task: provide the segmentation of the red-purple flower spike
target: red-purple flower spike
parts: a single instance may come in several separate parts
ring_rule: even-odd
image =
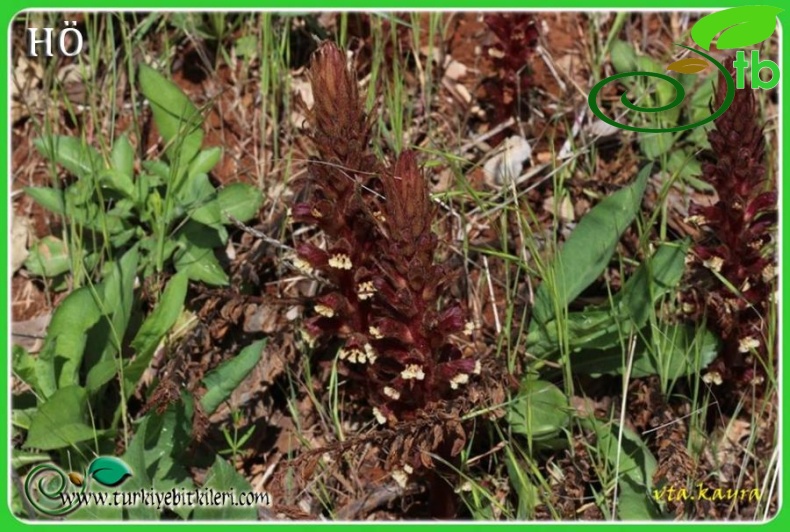
[[[309,162],[308,176],[299,183],[304,193],[302,202],[292,206],[293,220],[322,229],[326,242],[324,249],[305,243],[296,246],[295,265],[328,281],[324,291],[312,301],[314,316],[307,320],[305,334],[312,339],[343,339],[338,355],[340,371],[355,385],[350,389],[370,404],[376,422],[389,425],[414,418],[421,412],[453,399],[480,370],[480,361],[465,357],[449,336],[464,331],[466,311],[460,302],[447,301],[445,289],[449,280],[447,269],[433,262],[439,240],[431,229],[437,210],[414,152],[404,151],[391,168],[386,168],[373,157],[369,146],[370,121],[363,110],[354,74],[347,68],[345,56],[332,42],[324,42],[313,57],[309,75],[316,104],[305,112],[319,159]]]

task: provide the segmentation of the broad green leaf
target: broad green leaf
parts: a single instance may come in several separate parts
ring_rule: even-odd
[[[672,381],[684,376],[697,374],[709,365],[718,355],[721,347],[720,340],[708,329],[699,325],[695,326],[679,324],[659,324],[652,325],[651,346],[644,356],[635,361],[632,375],[636,377],[657,374],[665,380]]]
[[[638,71],[643,72],[649,72],[662,73],[667,69],[663,65],[659,63],[655,60],[648,56],[640,55],[636,57],[636,67]],[[672,100],[672,98],[668,98],[667,102],[662,101],[662,104],[666,103]]]
[[[691,32],[691,37],[703,50],[710,50],[716,35],[723,31],[716,43],[716,47],[720,50],[743,48],[757,44],[767,39],[774,33],[776,26],[776,16],[784,10],[775,6],[760,5],[756,6],[745,6],[726,9],[704,16],[693,25]]]
[[[134,199],[136,195],[135,187],[131,178],[127,176],[123,173],[114,169],[107,169],[100,172],[98,180],[100,185],[118,193],[129,199]]]
[[[555,436],[561,429],[567,425],[569,418],[569,408],[567,398],[561,390],[551,383],[539,380],[525,379],[521,384],[518,395],[507,407],[506,418],[513,432],[525,435],[535,442]]]
[[[106,212],[110,215],[113,215],[124,220],[130,219],[134,219],[135,213],[137,206],[136,202],[132,199],[120,199],[113,202],[112,207]]]
[[[662,155],[671,150],[675,141],[674,133],[639,133],[639,140],[640,150],[645,157],[650,160],[657,159]],[[651,123],[651,127],[671,127],[677,125],[675,119],[674,123],[657,119],[656,123]],[[680,109],[679,107],[674,109]]]
[[[126,246],[133,238],[141,236],[138,228],[131,228],[110,236],[110,242],[113,247],[117,249]]]
[[[215,198],[201,204],[201,205],[190,212],[189,215],[190,219],[213,229],[218,229],[222,227],[223,223],[220,204],[216,198]]]
[[[622,477],[619,483],[618,489],[617,512],[619,519],[626,521],[650,521],[664,519],[656,502],[651,495],[646,495],[643,487],[627,477]]]
[[[33,448],[45,451],[70,447],[81,442],[93,440],[99,433],[89,424],[88,409],[88,399],[86,391],[78,386],[67,386],[58,390],[46,401],[39,408],[32,418],[30,427],[25,443],[25,448]]]
[[[44,345],[36,363],[36,377],[43,397],[49,397],[55,393],[57,389],[79,384],[79,371],[88,338],[88,332],[99,320],[102,314],[89,287],[82,287],[69,294],[55,310],[48,329]]]
[[[53,236],[49,235],[39,240],[30,248],[28,256],[24,263],[24,267],[33,275],[50,278],[69,272],[71,264],[68,247],[63,241]]]
[[[85,386],[87,391],[92,395],[101,390],[103,386],[114,378],[118,371],[118,362],[110,357],[109,359],[101,360],[91,366],[86,377]]]
[[[618,445],[620,427],[613,423],[608,423],[592,417],[579,418],[582,427],[593,432],[596,437],[596,448],[607,461],[611,471],[618,470],[619,493],[624,496],[626,504],[617,506],[618,518],[624,520],[653,519],[659,516],[658,510],[651,497],[652,479],[657,467],[657,461],[645,444],[638,435],[626,427],[622,428],[622,446]],[[635,495],[641,495],[641,505],[639,497]]]
[[[145,200],[148,196],[150,192],[154,187],[159,186],[159,177],[147,174],[139,174],[135,182],[135,203],[134,208],[141,221],[145,221],[150,220],[150,213],[145,212]]]
[[[709,76],[693,93],[691,97],[691,118],[695,121],[700,120],[711,115],[711,103],[713,99],[714,89],[714,83],[715,77]]]
[[[131,224],[126,220],[120,216],[101,211],[96,213],[96,216],[88,219],[86,221],[83,225],[87,228],[91,229],[99,233],[106,233],[112,236],[119,234],[131,228]]]
[[[688,239],[680,243],[661,244],[652,256],[644,261],[624,285],[618,295],[618,307],[623,318],[628,320],[639,329],[646,323],[653,310],[654,305],[665,295],[675,288],[681,279],[685,268],[685,259],[690,243]]]
[[[591,309],[571,313],[559,320],[552,320],[543,327],[531,327],[528,334],[527,343],[529,353],[536,357],[545,359],[557,354],[561,351],[561,343],[559,327],[562,327],[562,333],[567,340],[571,353],[581,348],[598,349],[603,349],[615,344],[620,336],[616,315],[610,307],[605,309]]]
[[[252,35],[245,35],[235,40],[234,45],[234,51],[238,57],[250,60],[256,56],[258,52],[258,42],[256,36]]]
[[[183,273],[178,273],[170,279],[155,308],[145,320],[131,343],[131,347],[135,350],[135,359],[123,370],[127,396],[133,393],[138,381],[149,364],[157,346],[173,326],[183,310],[188,287],[188,276]]]
[[[215,286],[225,286],[229,283],[229,279],[213,252],[213,248],[208,248],[200,247],[189,241],[185,241],[182,247],[174,256],[174,263],[175,267],[178,272],[184,272],[191,280],[203,282]]]
[[[245,222],[255,217],[260,209],[263,202],[263,195],[259,188],[243,183],[235,183],[224,187],[218,193],[218,200],[220,205],[223,223],[226,224],[232,223],[228,216],[232,216],[241,222]]]
[[[229,398],[231,394],[242,382],[259,362],[267,339],[257,341],[245,348],[236,356],[209,373],[202,381],[207,391],[201,399],[201,406],[207,415],[212,414],[219,406],[223,402]]]
[[[99,207],[97,203],[90,203],[80,206],[66,198],[67,205],[66,209],[70,221],[78,227],[80,226],[87,227],[90,225],[96,225],[95,221],[98,215]]]
[[[61,190],[49,187],[25,187],[24,189],[25,193],[31,197],[38,204],[48,210],[56,214],[63,215],[65,214],[65,205],[63,191]]]
[[[123,343],[135,301],[134,294],[134,287],[139,261],[138,245],[130,249],[118,260],[108,263],[103,275],[104,281],[96,286],[97,303],[103,314],[98,324],[92,329],[89,343],[86,347],[84,358],[84,365],[89,368],[86,386],[89,392],[94,393],[113,378],[118,367],[118,358],[123,348]]]
[[[157,238],[153,235],[149,235],[142,238],[139,243],[141,251],[145,253],[142,254],[149,256],[157,252]],[[163,248],[163,256],[162,254],[163,261],[167,261],[178,248],[179,244],[176,240],[169,238],[165,240]],[[152,261],[149,260],[147,266],[153,267]],[[145,278],[148,276],[143,273],[143,277]]]
[[[80,138],[74,137],[53,135],[36,138],[33,143],[37,150],[44,156],[62,166],[72,174],[81,179],[86,179],[91,177],[97,172],[104,168],[101,156],[95,149],[83,142]]]
[[[546,277],[538,288],[535,296],[534,317],[539,324],[544,324],[555,315],[556,308],[563,309],[572,301],[604,271],[615,250],[617,244],[622,234],[633,221],[639,209],[652,168],[652,164],[643,168],[639,173],[634,183],[616,192],[604,199],[582,218],[548,268]]]
[[[121,459],[128,465],[133,474],[117,491],[130,492],[154,489],[161,492],[175,488],[195,489],[190,473],[184,465],[187,461],[187,453],[192,440],[191,432],[192,428],[193,406],[191,395],[185,394],[180,401],[169,406],[162,415],[152,411],[145,416],[137,427],[133,438]],[[128,508],[129,518],[134,520],[143,519],[158,519],[161,510],[144,506]],[[183,519],[191,513],[192,507],[173,508]]]
[[[637,55],[632,45],[624,41],[618,39],[613,41],[610,48],[610,59],[613,66],[617,73],[631,72],[636,70],[637,66]]]
[[[668,171],[679,176],[681,180],[687,182],[692,179],[702,174],[701,163],[695,157],[691,156],[687,151],[675,150],[670,155],[666,167]]]
[[[142,167],[153,175],[147,176],[149,182],[149,186],[154,187],[170,181],[171,175],[170,165],[160,160],[151,160],[147,161],[142,161]]]
[[[168,161],[179,169],[176,173],[176,177],[182,174],[181,169],[186,169],[201,147],[203,139],[202,117],[199,111],[178,86],[147,65],[142,64],[139,69],[138,78],[142,93],[150,101],[155,123],[167,146],[166,153]]]
[[[572,312],[560,320],[553,319],[543,327],[535,327],[530,330],[527,341],[528,348],[531,354],[539,358],[547,358],[561,351],[561,342],[557,327],[563,327],[563,335],[566,339],[571,353],[580,349],[605,349],[621,345],[630,334],[642,328],[646,323],[657,302],[674,288],[682,277],[689,242],[661,244],[652,257],[644,261],[613,298],[610,304],[603,308]]]
[[[130,249],[118,260],[111,263],[109,271],[105,273],[104,280],[99,286],[99,291],[101,298],[101,305],[103,312],[111,317],[112,331],[111,341],[115,352],[120,352],[122,348],[122,343],[129,321],[134,303],[134,286],[140,257],[138,247],[134,246]]]
[[[244,493],[252,493],[252,488],[248,481],[240,474],[223,458],[217,455],[211,468],[208,472],[202,489],[208,488],[221,492],[233,492],[237,497]],[[258,512],[256,506],[234,506],[228,504],[221,506],[199,506],[193,511],[192,519],[196,521],[210,520],[215,521],[242,520],[256,521]]]
[[[11,421],[13,426],[26,430],[29,430],[33,418],[38,411],[38,407],[19,409],[21,408],[14,407],[11,412]]]
[[[540,502],[540,494],[537,488],[531,481],[525,470],[528,468],[524,465],[519,463],[514,455],[511,447],[507,445],[505,457],[509,480],[515,491],[518,497],[517,513],[516,520],[527,520],[534,515],[534,511]]]
[[[714,334],[705,328],[686,325],[666,324],[651,325],[639,332],[635,349],[631,377],[638,378],[659,374],[665,382],[675,380],[683,376],[696,374],[710,364],[718,355],[720,348],[720,342]],[[574,373],[594,376],[622,374],[627,366],[626,349],[628,339],[624,338],[622,344],[604,350],[584,349],[571,355],[571,368]]]
[[[39,391],[35,368],[36,364],[36,360],[24,347],[17,345],[13,345],[12,350],[12,370],[15,375],[28,385],[35,391]]]
[[[177,193],[178,203],[185,209],[196,207],[214,199],[216,196],[217,190],[210,181],[207,174],[203,173],[199,173],[192,176],[188,176],[184,181]]]
[[[26,466],[38,463],[50,461],[51,457],[46,453],[24,451],[16,449],[12,449],[12,456],[11,463],[13,469],[17,470]]]
[[[128,138],[128,134],[124,134],[115,140],[110,156],[112,169],[126,177],[131,182],[134,176],[134,150]]]
[[[102,485],[108,487],[116,487],[133,474],[128,465],[120,459],[116,457],[106,456],[102,456],[93,460],[87,470],[87,475]]]
[[[187,177],[191,178],[199,174],[208,174],[216,165],[220,161],[223,152],[221,147],[211,147],[204,150],[201,150],[192,161],[187,172]]]
[[[86,209],[93,207],[93,217],[100,207],[96,193],[96,184],[93,179],[89,180],[77,180],[64,190],[64,199],[68,215],[73,217],[73,208],[78,207]]]

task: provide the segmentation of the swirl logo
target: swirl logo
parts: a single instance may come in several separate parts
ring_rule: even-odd
[[[758,51],[752,51],[750,59],[746,59],[744,51],[738,51],[733,66],[737,74],[737,83],[725,66],[706,53],[684,45],[676,44],[697,56],[673,62],[666,69],[685,74],[695,74],[705,69],[711,63],[720,73],[727,86],[725,98],[720,106],[708,116],[693,123],[668,127],[639,127],[618,122],[607,116],[600,108],[597,102],[598,93],[609,83],[626,78],[639,77],[656,78],[671,85],[675,93],[673,100],[658,107],[641,106],[629,100],[625,92],[619,99],[628,110],[640,113],[658,113],[673,109],[682,104],[686,96],[684,87],[678,80],[668,74],[636,71],[619,73],[602,80],[593,87],[588,96],[588,103],[595,116],[611,126],[626,130],[647,133],[679,132],[699,127],[716,119],[728,109],[734,99],[736,89],[745,88],[745,70],[751,66],[751,84],[753,88],[771,89],[779,83],[779,68],[773,61],[760,60]],[[691,37],[698,46],[708,51],[716,36],[721,33],[716,43],[719,50],[740,48],[757,44],[769,38],[775,30],[776,15],[784,10],[771,6],[744,6],[724,10],[703,17],[692,28]],[[759,73],[764,69],[771,70],[771,80],[763,81]]]
[[[106,487],[115,487],[120,485],[133,474],[127,464],[115,457],[98,457],[91,462],[84,475],[74,472],[66,473],[57,466],[50,464],[44,464],[36,466],[27,474],[24,486],[24,494],[34,509],[45,515],[52,516],[65,516],[79,508],[83,503],[87,502],[87,498],[81,495],[87,493],[91,479]]]

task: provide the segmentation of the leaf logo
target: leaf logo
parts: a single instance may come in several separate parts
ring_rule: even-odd
[[[640,113],[658,113],[672,109],[681,104],[685,97],[685,91],[682,84],[670,75],[656,72],[642,72],[638,71],[622,72],[601,80],[591,90],[588,96],[588,103],[594,115],[604,122],[619,129],[645,133],[679,132],[695,128],[714,121],[728,109],[734,99],[736,83],[727,68],[703,50],[709,52],[714,42],[719,50],[748,47],[762,42],[771,36],[776,26],[776,16],[785,10],[773,6],[759,5],[726,9],[707,15],[696,22],[691,31],[691,38],[702,50],[698,50],[681,44],[676,44],[695,55],[671,63],[666,70],[683,74],[696,74],[706,69],[709,64],[715,67],[721,74],[721,78],[726,85],[726,95],[719,108],[709,116],[693,123],[668,127],[638,127],[618,122],[606,116],[597,104],[597,96],[606,84],[622,79],[634,77],[655,78],[671,85],[675,92],[675,98],[667,104],[656,107],[641,106],[629,100],[626,93],[621,94],[621,102],[628,110]],[[752,65],[752,85],[761,88],[773,88],[779,81],[779,68],[771,61],[760,61],[758,51],[752,51],[751,62],[744,59],[744,51],[739,51],[733,65],[740,74],[738,88],[743,88],[743,67]],[[757,74],[763,68],[770,68],[772,73],[771,81],[761,81]]]
[[[684,74],[695,74],[704,70],[708,64],[704,59],[690,57],[683,59],[671,63],[667,68],[667,70],[673,71]]]
[[[92,461],[87,471],[86,475],[105,487],[114,487],[118,486],[125,481],[128,477],[132,476],[132,472],[128,465],[120,459],[115,457],[99,457]]]
[[[775,30],[777,14],[784,10],[773,6],[759,5],[761,6],[745,6],[728,9],[707,15],[696,22],[691,31],[691,37],[698,46],[705,50],[709,51],[717,34],[722,33],[716,44],[717,48],[722,50],[748,47],[759,43],[769,38]]]

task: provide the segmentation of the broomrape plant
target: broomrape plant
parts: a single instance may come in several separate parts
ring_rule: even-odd
[[[318,272],[329,281],[314,303],[315,316],[306,321],[306,331],[311,340],[336,337],[345,340],[338,353],[342,370],[372,407],[373,416],[381,424],[393,425],[458,394],[473,375],[480,372],[480,361],[464,356],[449,336],[464,330],[467,312],[459,301],[446,301],[446,290],[452,278],[449,268],[433,261],[439,239],[431,230],[436,211],[414,153],[403,151],[392,168],[386,168],[368,151],[372,121],[364,112],[354,73],[347,67],[345,56],[334,43],[324,42],[314,54],[309,76],[316,104],[308,111],[309,133],[319,157],[309,163],[308,177],[299,184],[309,200],[292,206],[294,220],[320,227],[326,238],[325,249],[306,242],[298,245],[295,265],[308,273]]]
[[[717,332],[725,342],[721,363],[716,368],[725,379],[738,367],[745,367],[748,354],[753,353],[764,359],[767,353],[772,351],[768,346],[767,320],[775,287],[777,270],[773,244],[777,217],[777,195],[775,187],[768,179],[764,160],[765,140],[757,117],[755,97],[752,90],[736,90],[731,108],[715,122],[716,126],[708,135],[714,157],[703,165],[703,179],[716,189],[719,200],[711,206],[691,205],[692,220],[704,229],[703,234],[694,247],[698,277],[702,274],[705,288],[699,291],[697,312],[707,309]],[[720,105],[726,95],[726,85],[720,78],[713,105]]]

